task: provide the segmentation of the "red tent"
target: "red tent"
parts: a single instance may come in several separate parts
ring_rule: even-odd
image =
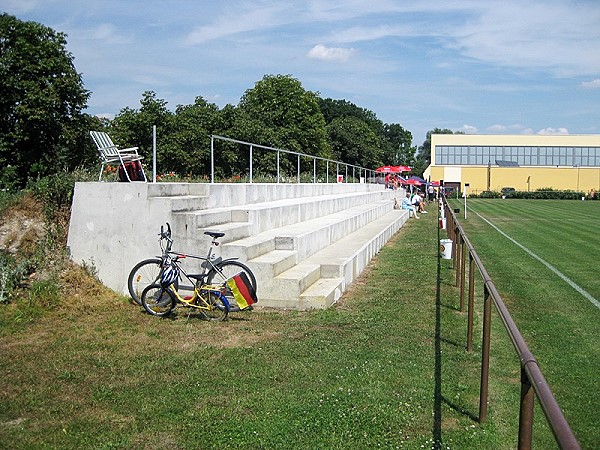
[[[383,166],[378,168],[374,171],[377,173],[399,173],[395,168],[395,166]]]
[[[412,170],[411,168],[407,166],[403,166],[399,165],[400,166],[384,166],[380,167],[375,170],[376,173],[398,173],[410,171]]]

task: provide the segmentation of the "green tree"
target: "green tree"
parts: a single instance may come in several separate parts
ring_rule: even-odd
[[[265,75],[253,88],[246,91],[242,97],[238,106],[239,112],[235,128],[239,135],[238,139],[264,145],[321,157],[329,157],[330,153],[325,127],[325,121],[319,107],[318,96],[314,93],[303,88],[300,81],[288,75]],[[275,155],[271,153],[265,155],[259,162],[263,164],[268,163],[266,170],[273,170]]]
[[[224,126],[220,112],[217,105],[207,102],[201,97],[197,97],[192,105],[178,105],[171,121],[171,128],[159,147],[159,167],[174,171],[183,175],[208,175],[210,171],[210,135]]]
[[[382,165],[380,147],[381,149],[381,141],[379,137],[369,126],[365,121],[353,116],[342,116],[333,119],[331,123],[327,125],[327,129],[333,153],[333,157],[337,160],[362,167],[376,167]]]
[[[139,110],[128,107],[123,108],[115,117],[111,122],[109,127],[111,132],[112,138],[119,147],[138,147],[138,151],[145,157],[150,157],[152,154],[153,136],[152,131],[155,124],[157,128],[157,135],[161,137],[169,135],[173,113],[167,109],[167,102],[162,99],[158,99],[153,91],[147,91],[142,94],[140,102],[141,106]]]
[[[431,163],[431,134],[455,134],[452,130],[448,129],[443,129],[435,128],[427,132],[425,141],[423,143],[418,149],[415,166],[413,172],[417,173],[418,175],[422,175],[423,173]],[[457,134],[465,134],[461,132],[457,132]]]
[[[82,111],[86,105],[90,93],[84,89],[80,74],[76,72],[73,62],[73,57],[66,49],[66,35],[34,22],[25,22],[7,14],[1,14],[0,22],[0,186],[5,187],[18,187],[23,185],[27,179],[42,176],[62,170],[74,168],[73,164],[79,164],[89,156],[91,143],[82,136],[88,132],[80,127],[91,119],[82,117]]]
[[[392,165],[406,165],[413,166],[415,162],[415,157],[416,147],[412,147],[412,132],[405,130],[400,124],[384,124],[384,135],[386,143],[386,152],[383,156],[384,163]]]
[[[362,135],[354,134],[355,144],[358,148],[367,148],[374,144],[377,148],[376,154],[369,154],[350,162],[354,164],[361,160],[366,162],[366,167],[374,168],[381,164],[392,165],[412,165],[414,161],[414,155],[416,148],[412,147],[412,134],[397,124],[386,124],[376,117],[375,113],[345,100],[336,100],[328,98],[319,100],[320,107],[330,131],[329,137],[332,148],[337,149],[349,144],[345,141],[336,142],[338,138],[348,134],[331,134],[332,131],[337,129],[337,125],[333,125],[335,121],[341,118],[352,118],[355,130],[358,126],[356,121],[362,122],[368,128],[360,127],[364,130],[369,129],[370,133]],[[372,132],[376,135],[376,142],[373,142]]]
[[[382,121],[378,119],[375,113],[367,109],[359,107],[351,102],[344,100],[336,100],[329,98],[325,99],[320,99],[319,105],[327,124],[331,123],[335,119],[339,117],[354,117],[367,123],[372,130],[381,137],[383,135],[384,125]]]

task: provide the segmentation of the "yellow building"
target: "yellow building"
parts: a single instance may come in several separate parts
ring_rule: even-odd
[[[578,191],[586,193],[592,191],[600,192],[600,135],[477,135],[455,134],[431,134],[431,163],[424,173],[424,178],[434,181],[443,180],[445,186],[463,191],[466,182],[468,193],[480,193],[487,190],[498,191],[505,187],[511,187],[520,191],[532,191],[543,188]]]

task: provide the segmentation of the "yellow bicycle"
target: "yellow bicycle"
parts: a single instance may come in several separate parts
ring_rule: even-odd
[[[223,321],[228,315],[231,307],[226,296],[226,285],[220,285],[202,284],[202,276],[189,275],[180,267],[178,255],[165,262],[159,283],[150,284],[142,291],[141,302],[146,311],[152,315],[163,317],[171,314],[178,304],[185,307],[197,310],[208,320],[215,321]],[[186,277],[193,285],[192,294],[184,297],[177,291],[175,283],[180,278],[180,274]]]

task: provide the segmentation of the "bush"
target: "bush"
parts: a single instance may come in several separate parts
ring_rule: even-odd
[[[565,190],[561,191],[550,188],[541,188],[534,191],[506,191],[505,194],[493,191],[484,191],[478,195],[470,195],[470,197],[477,198],[501,198],[503,195],[507,198],[534,199],[555,199],[578,200],[586,196],[585,193],[578,191]]]

